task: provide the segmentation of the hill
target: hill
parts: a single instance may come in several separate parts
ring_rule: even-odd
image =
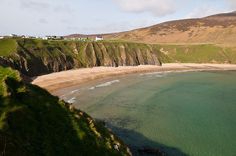
[[[119,39],[131,41],[150,43],[197,43],[220,44],[230,46],[234,46],[236,39],[236,12],[231,13],[219,14],[203,18],[172,21],[159,24],[149,27],[122,33],[114,34],[106,36],[106,38],[111,39]]]
[[[226,13],[214,15],[202,18],[190,19],[179,20],[166,22],[155,25],[148,27],[134,30],[125,32],[107,34],[103,34],[105,39],[130,41],[155,44],[160,43],[190,44],[194,43],[200,44],[204,43],[211,44],[219,44],[229,46],[235,46],[236,38],[236,12],[232,12],[230,13]],[[76,34],[71,36],[76,37]],[[93,36],[92,34],[87,37]]]
[[[19,73],[9,68],[0,67],[0,149],[1,155],[19,155],[24,156],[28,155],[33,156],[47,155],[54,156],[66,155],[71,156],[79,155],[81,156],[85,155],[98,156],[102,155],[106,156],[115,155],[113,156],[130,155],[128,148],[110,131],[104,127],[103,123],[97,122],[84,112],[74,109],[71,105],[59,100],[58,98],[51,95],[46,91],[38,87],[23,82],[20,77]],[[114,145],[117,145],[119,148],[115,150]]]

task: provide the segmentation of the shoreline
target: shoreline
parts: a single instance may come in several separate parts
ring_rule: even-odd
[[[163,64],[162,66],[150,65],[130,66],[108,67],[100,67],[86,68],[76,69],[54,73],[49,74],[36,77],[32,82],[32,84],[37,85],[47,90],[52,93],[58,90],[68,88],[76,85],[77,86],[81,85],[90,81],[99,80],[99,79],[108,78],[114,76],[119,76],[129,74],[141,73],[158,72],[180,72],[203,71],[219,71],[232,70],[236,70],[236,64],[206,64],[184,63],[169,63],[167,64]]]

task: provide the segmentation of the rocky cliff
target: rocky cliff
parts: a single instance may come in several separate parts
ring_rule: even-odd
[[[159,58],[160,52],[156,49],[149,45],[145,44],[132,43],[118,42],[90,42],[68,41],[50,41],[31,39],[15,39],[16,45],[16,50],[11,52],[6,56],[0,56],[0,65],[6,66],[10,66],[18,70],[22,73],[28,76],[36,76],[49,73],[54,72],[76,68],[90,67],[101,66],[133,66],[143,64],[158,65],[162,65]]]

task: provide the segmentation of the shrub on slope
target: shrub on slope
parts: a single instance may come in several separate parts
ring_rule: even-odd
[[[129,155],[127,147],[116,137],[108,130],[104,127],[102,123],[96,122],[84,112],[75,109],[70,105],[49,94],[48,92],[38,87],[22,82],[18,72],[11,70],[13,69],[0,67],[0,149],[1,155],[28,155],[32,156],[37,155],[74,155],[92,155],[104,156],[109,155]],[[115,144],[119,146],[119,150],[113,148]]]

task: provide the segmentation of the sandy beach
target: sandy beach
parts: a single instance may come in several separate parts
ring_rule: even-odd
[[[53,92],[57,90],[69,87],[91,81],[108,77],[118,76],[126,74],[139,73],[156,72],[160,72],[183,71],[198,71],[221,70],[236,70],[236,65],[228,64],[201,64],[187,63],[181,64],[175,63],[171,63],[169,64],[164,64],[161,66],[148,65],[132,66],[109,67],[101,67],[87,68],[77,69],[59,72],[41,76],[36,77],[32,82],[32,84],[34,84],[46,89],[50,92]]]

